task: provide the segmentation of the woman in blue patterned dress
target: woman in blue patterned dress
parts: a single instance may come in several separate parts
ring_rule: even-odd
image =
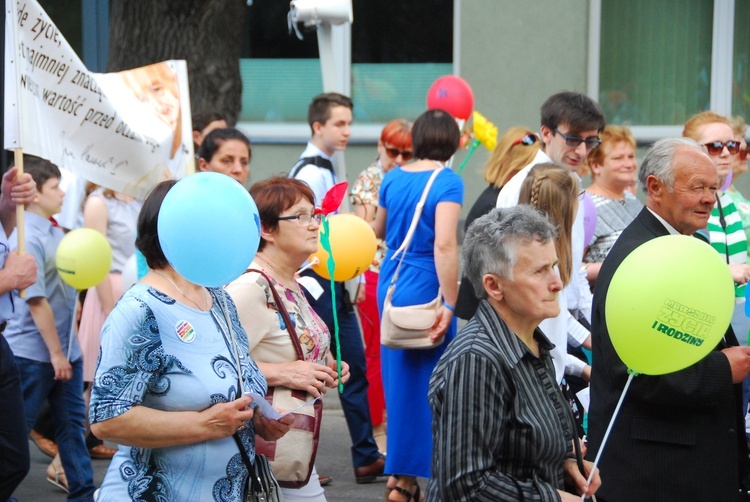
[[[441,289],[444,302],[438,311],[438,317],[431,334],[433,341],[445,335],[445,341],[438,347],[426,350],[399,350],[382,347],[382,373],[388,412],[386,472],[393,475],[388,484],[390,501],[421,501],[416,477],[429,477],[432,450],[431,413],[427,399],[429,378],[445,348],[455,335],[456,323],[453,317],[457,295],[458,265],[457,226],[463,200],[464,185],[460,177],[450,169],[443,169],[459,146],[459,130],[454,119],[443,110],[431,110],[424,113],[416,120],[412,129],[413,152],[419,161],[395,168],[386,174],[381,185],[378,210],[373,227],[379,237],[385,236],[387,251],[381,266],[378,287],[378,304],[381,315],[387,290],[399,261],[391,258],[405,239],[417,204],[429,179],[435,170],[440,169],[431,188],[413,238],[405,256],[392,302],[394,306],[414,305],[433,301]]]
[[[109,467],[99,494],[99,500],[160,500],[243,501],[248,473],[233,435],[236,431],[250,459],[254,459],[254,433],[273,441],[289,430],[291,415],[276,421],[265,418],[250,406],[252,399],[242,393],[253,392],[264,395],[267,383],[248,353],[247,337],[239,322],[234,304],[222,289],[201,287],[180,276],[168,263],[159,244],[157,232],[157,215],[164,197],[175,181],[167,181],[157,186],[146,200],[139,218],[136,245],[146,258],[150,271],[142,280],[131,288],[116,305],[102,329],[100,358],[95,377],[90,410],[91,428],[95,435],[120,445]]]

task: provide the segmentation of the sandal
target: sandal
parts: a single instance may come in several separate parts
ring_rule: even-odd
[[[48,482],[57,487],[63,491],[69,494],[69,490],[65,473],[61,466],[59,471],[53,462],[48,466],[47,471],[47,476],[46,478]],[[53,472],[51,474],[49,469],[52,468]]]
[[[413,493],[404,488],[397,486],[393,487],[393,490],[406,497],[405,502],[411,502],[412,500],[415,502],[421,502],[421,491],[418,483],[415,482],[415,488]]]
[[[385,498],[386,502],[387,502],[391,491],[393,490],[397,483],[400,478],[400,476],[396,474],[392,475],[390,475],[387,481],[385,491]]]

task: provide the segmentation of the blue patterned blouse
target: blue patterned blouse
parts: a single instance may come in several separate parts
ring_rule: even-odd
[[[240,356],[244,390],[265,394],[267,386],[265,379],[248,353],[247,337],[238,319],[234,303],[222,289],[209,289],[213,302],[212,310],[206,312],[193,309],[143,284],[135,284],[119,301],[105,323],[101,335],[101,351],[91,398],[90,421],[96,423],[116,417],[139,405],[163,411],[201,411],[215,404],[234,400],[239,396],[237,366],[231,342],[228,337],[222,305],[226,301]],[[99,500],[160,500],[241,501],[248,476],[235,440],[231,436],[223,439],[162,448],[145,448],[120,446],[109,467],[102,485]],[[250,425],[239,433],[250,459],[254,460],[254,430]]]

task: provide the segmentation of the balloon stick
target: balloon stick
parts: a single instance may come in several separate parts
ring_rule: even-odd
[[[639,374],[634,371],[629,369],[629,376],[622,392],[611,419],[609,423],[595,459],[586,484],[589,486],[596,472],[598,465],[606,444],[612,428],[633,378]],[[580,500],[585,500],[586,496],[584,493]]]
[[[337,372],[339,384],[339,392],[343,393],[344,388],[342,380],[341,367],[341,346],[339,338],[339,328],[334,277],[335,267],[330,241],[330,228],[327,216],[323,214],[322,219],[323,232],[320,235],[321,245],[328,253],[328,257],[326,263],[330,279],[330,283],[333,319],[334,323],[334,336],[336,343],[336,349]]]
[[[476,149],[480,144],[481,143],[479,140],[475,139],[472,143],[470,147],[470,149],[465,159],[464,159],[457,172],[460,175],[463,170]]]
[[[318,264],[319,262],[317,257],[313,257],[306,265],[297,270],[298,275],[299,274],[312,267]]]

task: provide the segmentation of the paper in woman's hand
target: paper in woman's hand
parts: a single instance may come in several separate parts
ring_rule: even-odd
[[[321,397],[316,397],[293,409],[280,414],[281,418],[289,414],[297,411],[303,408],[311,405]]]
[[[256,393],[246,392],[245,395],[249,396],[253,399],[251,406],[260,408],[263,416],[269,419],[277,420],[283,416],[266,401],[264,396]]]
[[[251,393],[249,392],[244,394],[253,398],[253,405],[257,405],[260,409],[263,416],[269,419],[277,420],[289,414],[311,405],[320,398],[314,398],[291,410],[281,413],[271,406],[271,404],[266,401],[264,397],[256,393]]]

